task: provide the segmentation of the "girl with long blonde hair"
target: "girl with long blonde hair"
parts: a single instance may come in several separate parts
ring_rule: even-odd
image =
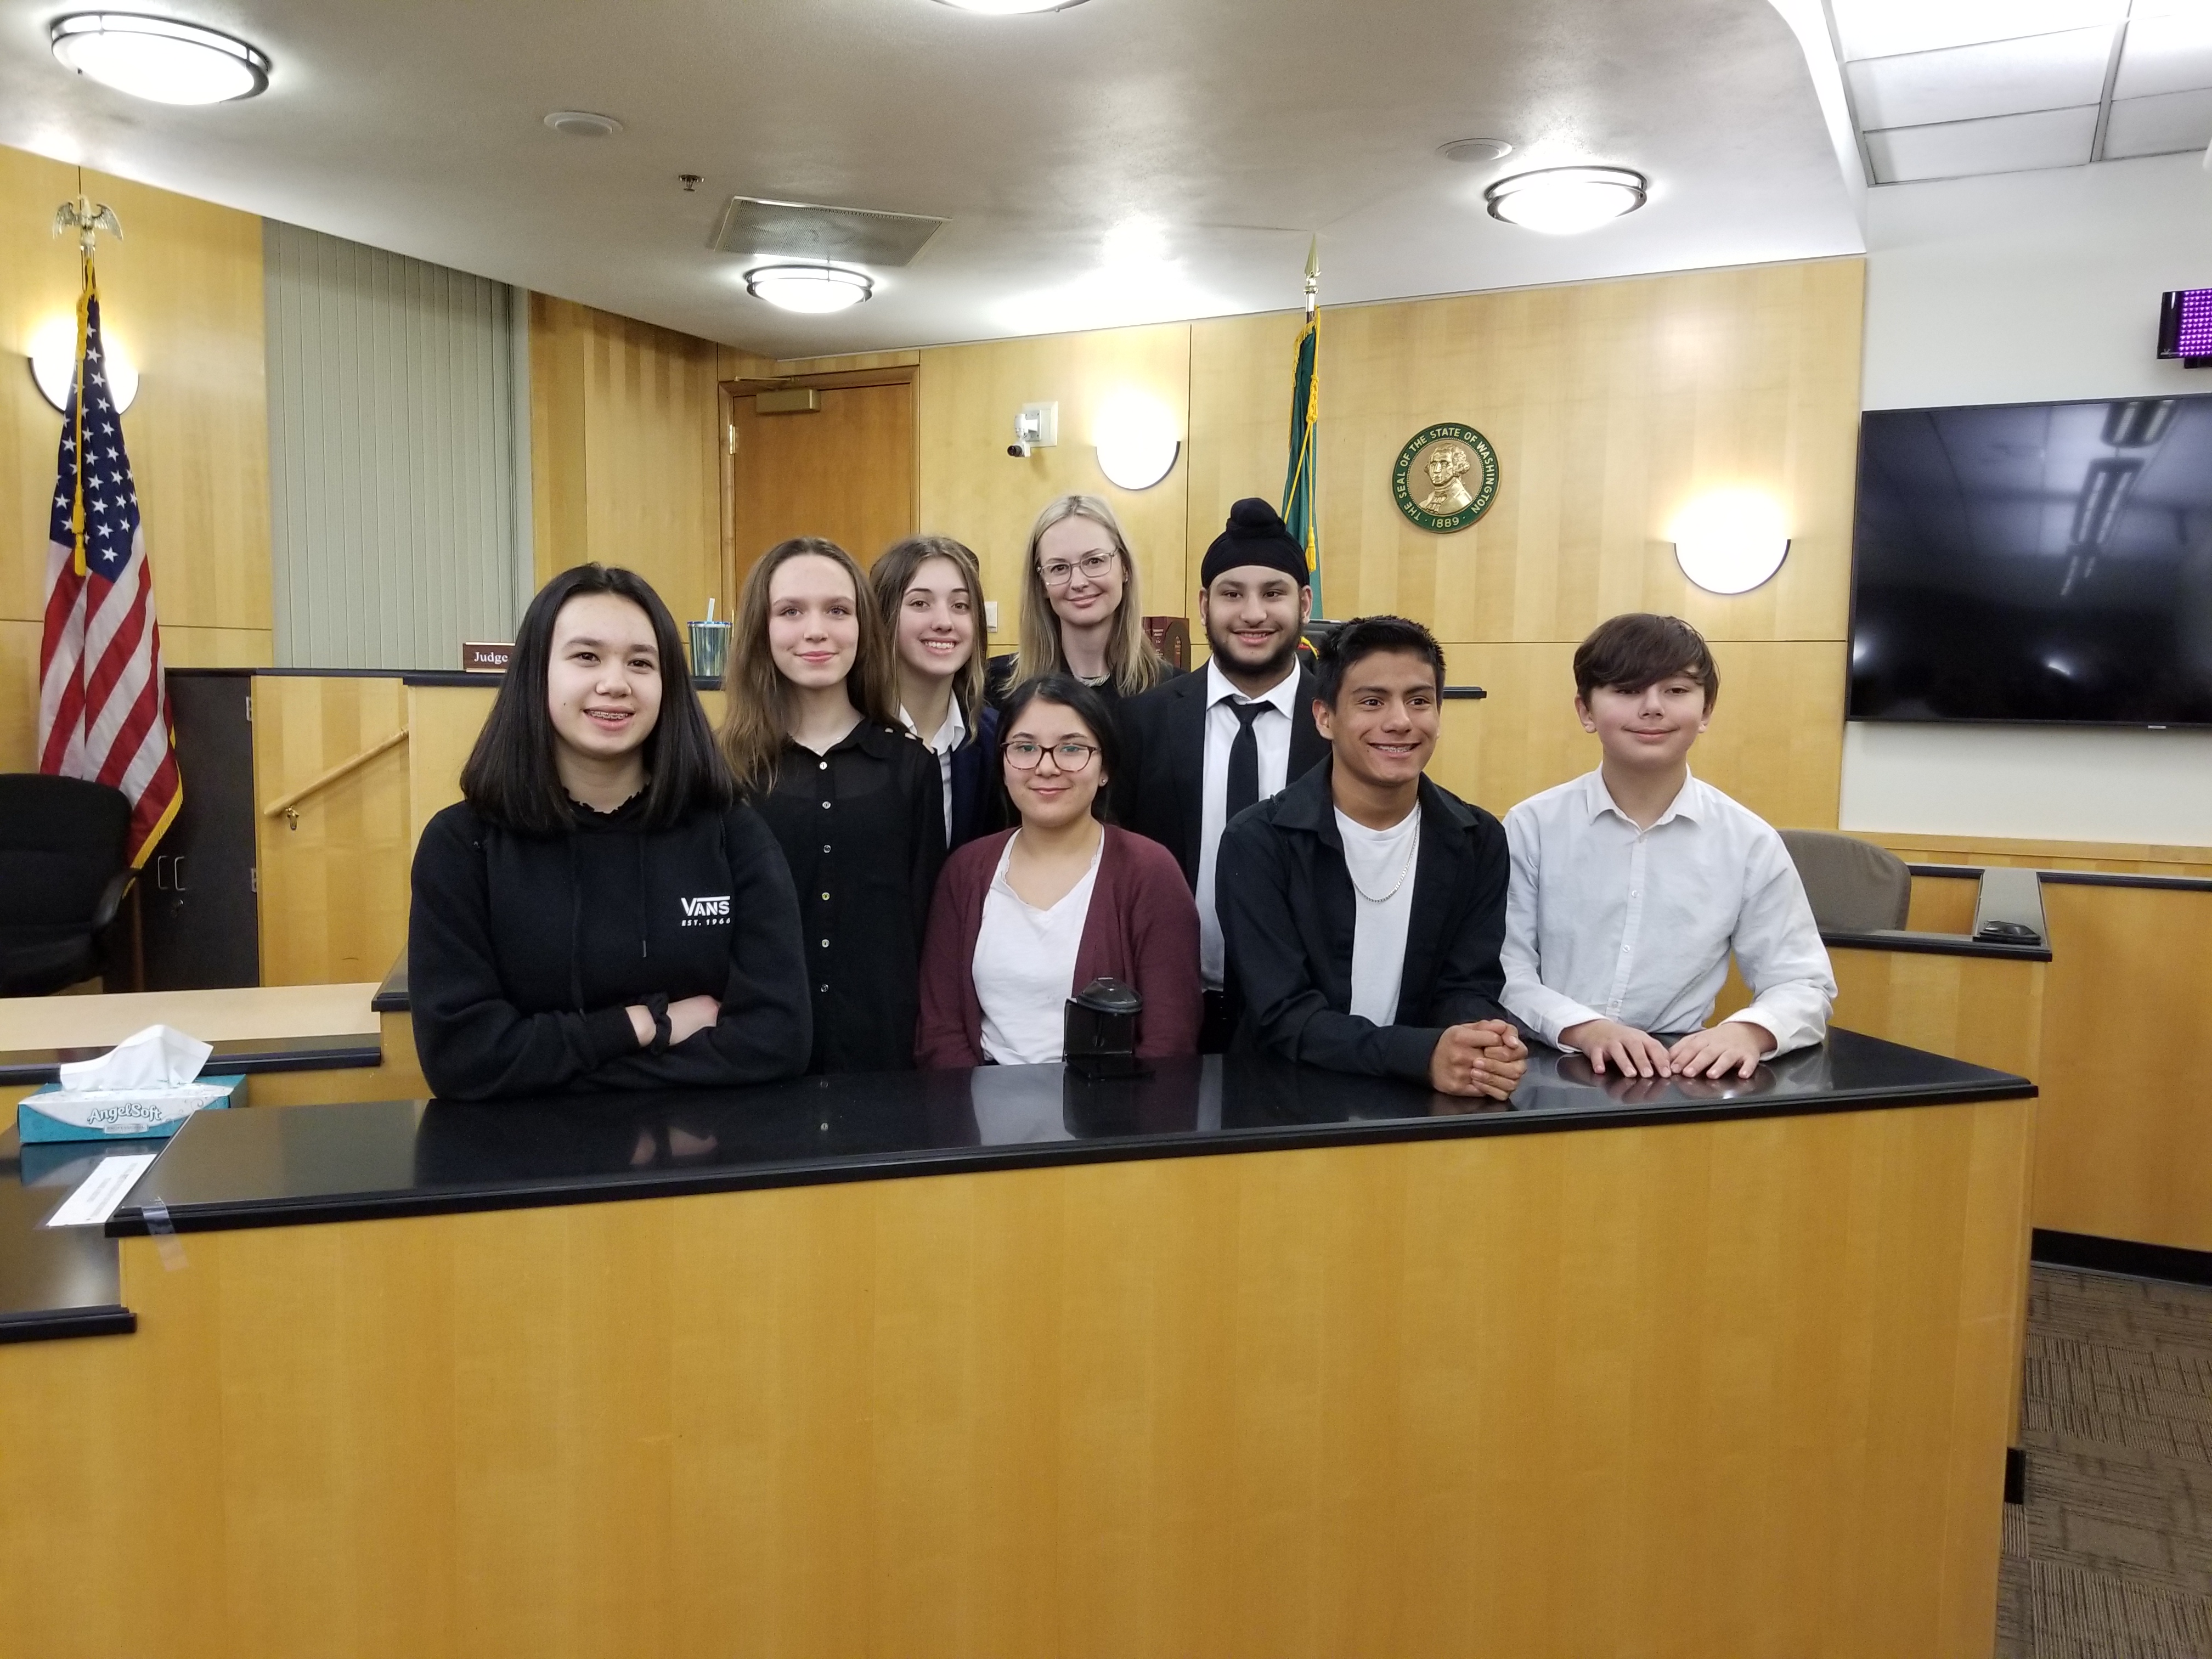
[[[1048,504],[1033,524],[1024,562],[1020,647],[992,662],[994,700],[1001,700],[1012,687],[1048,673],[1064,672],[1099,691],[1110,707],[1144,692],[1176,672],[1152,644],[1144,629],[1139,574],[1123,532],[1109,503],[1096,496],[1070,494]]]
[[[806,537],[778,543],[752,568],[742,592],[719,741],[740,788],[765,818],[789,866],[797,890],[814,1022],[811,1073],[908,1069],[913,1065],[920,946],[945,843],[938,767],[932,755],[897,720],[890,636],[872,586],[851,556],[833,542]]]

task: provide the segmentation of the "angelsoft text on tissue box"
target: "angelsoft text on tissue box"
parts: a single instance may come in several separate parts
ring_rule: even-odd
[[[25,1098],[18,1106],[18,1136],[24,1144],[60,1141],[167,1139],[197,1111],[228,1109],[244,1079],[241,1074],[205,1077],[187,1085],[158,1086],[141,1091],[72,1091],[59,1084],[47,1085]]]

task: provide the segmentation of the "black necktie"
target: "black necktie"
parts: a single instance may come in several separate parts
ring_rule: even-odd
[[[1230,749],[1226,780],[1224,826],[1247,808],[1257,804],[1260,798],[1257,744],[1254,727],[1256,719],[1273,706],[1264,702],[1231,704],[1231,711],[1241,725]]]

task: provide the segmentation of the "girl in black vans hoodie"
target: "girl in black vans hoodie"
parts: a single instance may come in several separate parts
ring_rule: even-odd
[[[465,798],[427,824],[415,858],[408,953],[413,1029],[425,1077],[439,1096],[477,1099],[590,1089],[735,1085],[795,1076],[806,1066],[812,1019],[793,883],[782,854],[756,811],[738,800],[690,684],[677,625],[653,590],[633,572],[588,564],[562,573],[537,594],[521,623],[505,683],[460,779]]]

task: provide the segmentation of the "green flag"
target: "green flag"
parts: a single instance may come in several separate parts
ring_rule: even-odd
[[[1291,535],[1304,547],[1312,592],[1312,616],[1319,619],[1324,613],[1315,493],[1318,411],[1317,350],[1317,289],[1318,266],[1317,238],[1310,249],[1305,273],[1305,324],[1299,339],[1295,363],[1289,443],[1289,464],[1280,513]]]

